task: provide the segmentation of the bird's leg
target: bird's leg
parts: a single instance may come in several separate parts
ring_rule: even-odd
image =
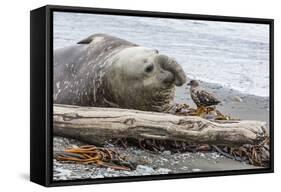
[[[208,106],[210,107],[206,107],[206,113],[208,114],[213,111],[216,111],[216,107],[214,106]]]
[[[203,107],[205,106],[200,106],[199,108],[198,106],[196,112],[197,116],[200,116],[207,111],[207,108]]]

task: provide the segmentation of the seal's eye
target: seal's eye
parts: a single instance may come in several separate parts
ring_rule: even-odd
[[[154,67],[154,66],[155,65],[151,64],[149,65],[145,68],[145,72],[149,73],[153,71]]]

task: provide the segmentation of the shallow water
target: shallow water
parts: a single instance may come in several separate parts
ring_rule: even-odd
[[[245,93],[261,96],[269,96],[269,25],[221,22],[186,20],[157,18],[118,16],[56,12],[54,15],[54,48],[64,47],[73,44],[86,37],[92,34],[99,33],[105,33],[122,38],[146,47],[157,48],[160,52],[175,58],[183,67],[189,78],[194,78],[221,85],[238,90]]]

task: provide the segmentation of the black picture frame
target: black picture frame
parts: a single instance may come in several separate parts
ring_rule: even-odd
[[[41,185],[48,186],[78,185],[87,184],[140,181],[170,179],[187,178],[219,176],[249,174],[266,173],[274,173],[274,80],[274,19],[253,18],[207,15],[203,15],[179,13],[157,12],[96,8],[47,5],[46,6],[30,11],[30,61],[31,65],[30,69],[31,73],[30,80],[31,94],[30,101],[30,180]],[[271,139],[270,146],[270,168],[257,169],[207,172],[198,172],[183,174],[175,174],[151,176],[142,176],[111,178],[90,179],[70,181],[53,181],[52,176],[52,161],[53,157],[52,144],[52,108],[53,104],[52,100],[53,80],[53,11],[84,13],[91,13],[113,15],[120,15],[146,17],[155,17],[198,20],[238,22],[246,23],[267,24],[270,26],[270,112],[270,135]]]

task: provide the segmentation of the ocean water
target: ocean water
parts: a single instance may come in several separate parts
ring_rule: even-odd
[[[263,24],[256,24],[225,22],[219,22],[191,20],[139,17],[118,16],[72,13],[54,12],[54,49],[71,45],[92,34],[99,33],[104,33],[119,37],[146,47],[157,48],[159,52],[175,58],[179,62],[190,79],[196,79],[219,84],[225,87],[230,88],[249,94],[267,97],[269,96],[269,25]]]

